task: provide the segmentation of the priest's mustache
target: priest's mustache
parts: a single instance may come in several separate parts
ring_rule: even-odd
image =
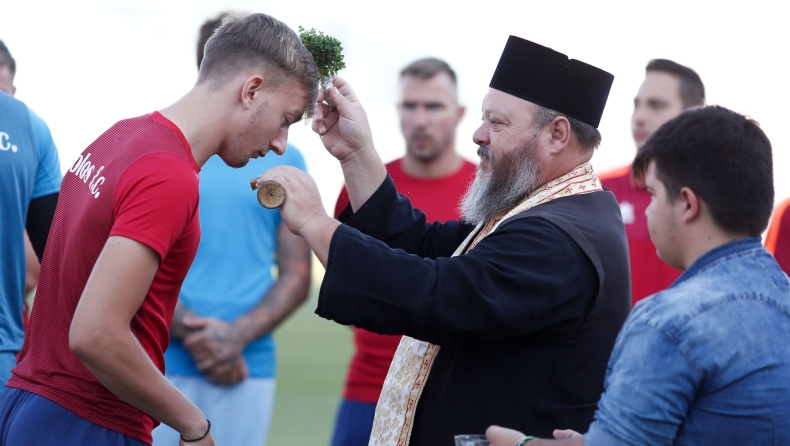
[[[486,158],[490,160],[493,158],[493,154],[491,149],[487,146],[480,145],[479,147],[478,145],[477,155],[481,158]]]

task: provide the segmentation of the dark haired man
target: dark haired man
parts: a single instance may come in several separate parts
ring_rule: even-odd
[[[42,258],[48,234],[55,211],[61,179],[60,164],[56,147],[46,123],[27,106],[12,97],[15,91],[13,83],[16,67],[15,61],[5,44],[0,39],[0,272],[0,369],[0,385],[4,385],[10,376],[23,342],[24,334],[24,297],[37,279],[38,258]]]
[[[632,283],[632,303],[634,304],[645,297],[666,288],[677,278],[680,272],[659,259],[649,236],[644,214],[650,199],[643,186],[631,176],[630,165],[599,176],[603,186],[614,193],[620,205],[629,245]],[[704,105],[705,98],[704,87],[699,77],[693,70],[669,60],[661,59],[654,59],[647,64],[645,77],[634,100],[634,109],[631,122],[634,141],[639,149],[650,135],[666,122],[680,114],[684,110],[692,107]]]
[[[458,103],[456,73],[446,62],[435,58],[419,59],[400,71],[400,95],[398,107],[402,132],[406,141],[406,156],[386,164],[386,169],[399,193],[410,198],[411,204],[424,212],[427,220],[444,222],[459,219],[458,202],[474,177],[475,166],[461,157],[455,150],[455,137],[456,129],[466,109]],[[354,327],[355,352],[350,365],[342,402],[338,412],[332,444],[336,446],[367,446],[377,403],[388,370],[401,336],[384,336]],[[337,202],[334,215],[338,217],[348,204],[348,194],[344,187]]]
[[[213,445],[209,422],[201,411],[165,379],[163,353],[169,341],[168,330],[181,284],[195,255],[200,235],[198,208],[198,171],[215,154],[227,164],[238,168],[269,151],[284,153],[289,126],[311,112],[320,76],[312,58],[295,33],[280,21],[263,14],[227,17],[207,44],[197,84],[177,102],[159,112],[118,122],[91,144],[65,174],[41,272],[37,298],[19,362],[0,399],[0,445],[113,444],[136,445],[151,444],[151,429],[162,421],[180,433],[181,441],[199,445]]]
[[[774,200],[771,144],[756,122],[732,111],[717,106],[686,111],[657,130],[639,150],[633,164],[634,176],[643,179],[652,200],[646,212],[650,234],[662,260],[684,272],[671,287],[640,302],[628,317],[611,355],[605,388],[592,425],[583,437],[575,432],[557,431],[554,436],[563,440],[527,440],[526,445],[708,445],[731,444],[768,445],[790,444],[790,380],[790,280],[760,242],[760,234],[767,226]],[[526,439],[520,432],[493,427],[488,432],[492,446],[511,446]]]
[[[365,113],[347,82],[336,77],[329,100],[337,109],[321,104],[313,125],[329,152],[340,161],[351,201],[340,217],[345,225],[325,214],[313,178],[287,167],[276,167],[261,177],[284,182],[288,197],[280,212],[291,230],[303,236],[327,269],[320,291],[317,315],[383,334],[403,334],[377,404],[370,445],[451,446],[454,435],[481,432],[495,420],[506,420],[549,435],[551,425],[588,427],[600,394],[610,349],[630,307],[626,239],[614,195],[603,190],[588,161],[602,138],[597,129],[613,79],[609,73],[513,35],[509,37],[482,105],[482,122],[473,135],[482,162],[462,202],[463,220],[428,224],[423,213],[413,209],[407,197],[398,194],[374,147]]]
[[[291,165],[305,171],[305,162],[299,150],[289,144],[282,156],[253,159],[241,169],[227,169],[217,157],[211,157],[201,170],[199,211],[201,222],[201,237],[196,256],[184,281],[170,331],[170,345],[165,353],[166,377],[212,421],[212,430],[217,444],[265,446],[274,405],[276,382],[275,346],[272,331],[306,299],[309,287],[311,254],[304,240],[288,231],[277,210],[264,209],[250,194],[248,180],[276,165]],[[177,446],[179,433],[163,423],[153,431],[154,444],[158,446]],[[203,25],[198,43],[198,68],[202,60],[204,45],[221,22],[218,18]],[[275,280],[272,270],[275,264],[278,272]]]

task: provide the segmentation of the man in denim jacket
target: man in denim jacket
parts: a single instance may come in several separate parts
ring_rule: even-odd
[[[585,435],[570,431],[554,431],[555,440],[531,439],[516,431],[493,426],[487,431],[492,446],[538,445],[717,445],[721,444],[790,445],[790,282],[773,257],[762,247],[759,237],[768,224],[774,197],[771,144],[755,122],[720,106],[688,110],[659,129],[638,152],[632,167],[635,175],[644,179],[652,201],[646,212],[650,234],[660,257],[669,264],[686,271],[667,289],[637,304],[620,333],[610,359],[603,393],[593,422]]]

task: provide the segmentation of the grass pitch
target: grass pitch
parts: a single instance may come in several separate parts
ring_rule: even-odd
[[[323,275],[323,267],[315,263],[311,292],[307,302],[279,328],[275,332],[278,363],[277,380],[277,391],[271,427],[267,446],[328,445],[334,425],[335,415],[340,401],[348,364],[353,350],[352,329],[324,319],[314,314],[317,302],[317,294]]]

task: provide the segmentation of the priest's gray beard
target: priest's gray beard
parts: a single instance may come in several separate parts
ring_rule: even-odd
[[[479,146],[477,154],[489,158],[489,172],[485,174],[479,166],[472,184],[463,196],[460,207],[463,222],[475,225],[486,222],[494,216],[512,209],[529,194],[535,190],[541,185],[542,169],[536,155],[537,141],[537,132],[531,135],[521,148],[506,153],[495,159],[490,148],[486,146]]]

